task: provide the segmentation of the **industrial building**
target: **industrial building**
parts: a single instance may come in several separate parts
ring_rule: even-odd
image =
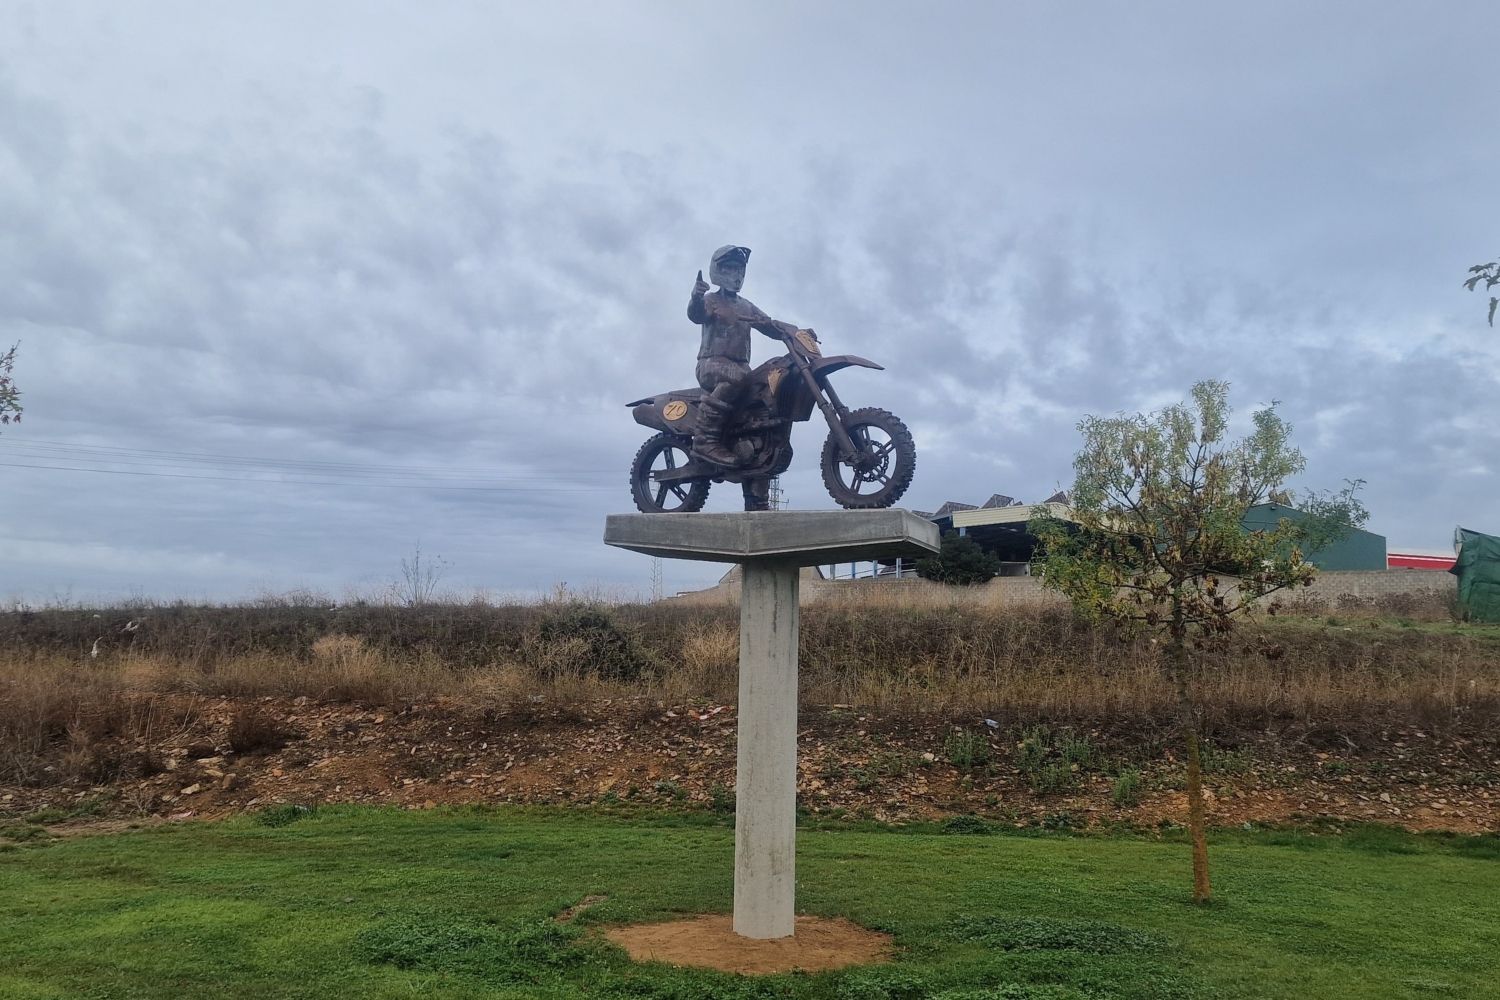
[[[996,494],[979,506],[949,500],[933,513],[917,512],[938,524],[943,531],[953,530],[972,539],[983,548],[996,554],[1002,562],[1002,575],[1025,575],[1034,552],[1036,540],[1026,529],[1033,507],[1045,506],[1053,515],[1066,520],[1071,518],[1067,492],[1058,492],[1038,504],[1024,503],[1004,494]],[[1354,529],[1342,539],[1318,552],[1308,554],[1309,561],[1321,569],[1330,571],[1383,570],[1388,568],[1386,540],[1384,536],[1360,529]],[[1297,519],[1306,516],[1294,508],[1278,504],[1267,503],[1253,506],[1242,521],[1247,531],[1271,530],[1281,518]]]

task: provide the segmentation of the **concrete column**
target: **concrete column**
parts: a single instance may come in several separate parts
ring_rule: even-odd
[[[742,563],[736,802],[736,838],[733,927],[736,933],[747,938],[772,939],[794,935],[797,734],[798,566],[792,562],[753,560]]]
[[[604,542],[656,557],[694,559],[741,564],[741,634],[734,914],[734,931],[747,938],[776,939],[794,935],[797,699],[798,577],[800,566],[849,566],[856,577],[858,561],[939,552],[939,530],[934,523],[899,509],[843,511],[647,514],[610,515],[606,522]]]

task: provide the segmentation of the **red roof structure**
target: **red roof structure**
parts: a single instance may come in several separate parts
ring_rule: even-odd
[[[1452,568],[1456,561],[1456,556],[1432,551],[1390,550],[1387,554],[1387,565],[1389,569],[1405,568],[1425,570],[1446,571]]]

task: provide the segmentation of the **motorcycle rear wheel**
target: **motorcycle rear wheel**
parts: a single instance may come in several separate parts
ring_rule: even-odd
[[[652,479],[651,472],[683,467],[691,460],[691,438],[662,432],[648,439],[638,451],[632,463],[630,478],[632,496],[637,509],[644,513],[698,512],[705,505],[711,484],[708,478],[685,480],[672,483],[659,483]]]
[[[821,462],[823,482],[832,498],[846,509],[873,509],[890,507],[900,499],[913,479],[916,461],[915,446],[911,434],[902,421],[886,410],[871,407],[851,411],[844,424],[860,455],[853,465],[844,463],[836,436],[831,432],[823,448]]]

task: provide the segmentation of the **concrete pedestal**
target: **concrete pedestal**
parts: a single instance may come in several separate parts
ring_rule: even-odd
[[[610,515],[606,522],[605,543],[656,556],[740,563],[742,568],[736,799],[736,841],[734,895],[734,932],[749,938],[772,939],[793,935],[795,910],[795,858],[798,606],[798,570],[803,566],[920,555],[938,550],[939,533],[935,524],[902,510],[865,511]]]
[[[734,932],[750,938],[779,938],[793,934],[795,873],[795,839],[797,760],[796,754],[799,626],[798,567],[794,563],[759,561],[744,564],[742,571],[736,796],[736,843],[734,907]]]

